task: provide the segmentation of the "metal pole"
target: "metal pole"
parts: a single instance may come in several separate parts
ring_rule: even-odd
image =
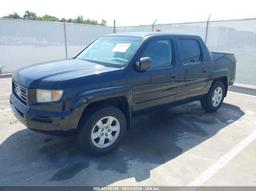
[[[116,20],[114,20],[113,23],[113,33],[116,33]]]
[[[207,43],[208,33],[209,23],[211,16],[211,14],[210,14],[207,20],[206,25],[205,38],[205,43]]]
[[[154,32],[154,28],[156,21],[157,23],[157,18],[152,24],[152,32]]]
[[[63,24],[64,28],[64,40],[65,50],[65,54],[66,60],[68,58],[68,54],[67,45],[67,41],[66,28],[66,24],[64,20]]]

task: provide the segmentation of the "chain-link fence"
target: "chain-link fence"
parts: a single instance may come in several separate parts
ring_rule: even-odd
[[[132,26],[126,27],[127,26],[121,27],[117,27],[117,32],[134,32],[153,31],[151,30],[165,32],[175,34],[187,34],[198,35],[202,37],[204,40],[205,36],[206,26],[206,22],[192,22],[194,23],[189,23],[171,24],[165,24],[157,25],[151,26],[153,25]]]
[[[54,60],[69,58],[74,56],[88,44],[100,36],[112,33],[112,28],[110,27],[95,25],[88,25],[65,23],[33,21],[25,20],[18,20],[0,19],[0,67],[4,65],[3,72],[12,72],[22,67],[33,64]]]
[[[53,60],[69,58],[74,56],[88,44],[100,36],[108,34],[113,32],[113,28],[105,26],[64,23],[16,20],[8,20],[0,19],[0,67],[5,66],[2,72],[11,72],[17,69],[31,64]],[[118,27],[114,30],[118,33],[123,32],[153,31],[159,31],[177,34],[192,34],[201,36],[206,42],[211,51],[217,51],[230,52],[235,54],[237,58],[237,77],[236,82],[256,85],[256,19],[245,19],[241,20],[219,21],[210,21],[207,29],[207,22],[200,22],[173,24],[165,24],[152,26],[150,25],[123,27]]]
[[[117,28],[117,32],[149,31],[152,31],[152,27],[156,31],[166,32],[176,34],[192,34],[201,36],[205,40],[207,45],[211,51],[218,51],[234,53],[237,59],[237,69],[236,82],[256,85],[256,24],[256,19],[242,19],[240,20],[218,21],[210,21],[207,29],[207,22],[179,23],[181,24],[170,24],[156,25],[153,27],[150,25],[139,26],[129,27],[121,27]]]
[[[252,20],[221,21],[211,22],[209,26],[209,29],[207,45],[209,46],[210,50],[215,51],[229,52],[234,53],[237,59],[237,73],[236,82],[256,85],[256,76],[255,78],[256,70],[256,20],[250,19]]]

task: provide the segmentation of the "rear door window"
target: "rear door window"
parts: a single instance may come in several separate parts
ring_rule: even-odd
[[[180,49],[180,51],[182,62],[188,64],[186,63],[191,63],[200,62],[201,58],[201,51],[200,46],[198,41],[193,39],[180,39],[179,42],[181,51]]]

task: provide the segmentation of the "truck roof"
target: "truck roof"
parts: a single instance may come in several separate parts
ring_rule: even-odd
[[[175,34],[162,32],[125,32],[123,33],[118,33],[107,35],[108,36],[129,36],[145,38],[147,37],[162,36],[166,36],[181,37],[185,37],[200,38],[200,36],[194,35],[179,34]]]

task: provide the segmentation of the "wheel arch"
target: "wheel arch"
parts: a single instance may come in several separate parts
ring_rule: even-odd
[[[102,100],[92,102],[87,105],[83,111],[81,116],[79,120],[77,128],[79,129],[81,122],[84,118],[86,119],[87,114],[91,111],[104,106],[113,106],[119,108],[124,114],[126,118],[127,122],[127,129],[129,129],[131,125],[131,110],[129,106],[128,98],[125,96],[117,96],[119,97],[115,97]]]
[[[228,80],[227,76],[222,76],[224,77],[221,77],[214,79],[211,86],[218,81],[224,82],[223,83],[225,87],[224,97],[226,97],[228,89]]]

